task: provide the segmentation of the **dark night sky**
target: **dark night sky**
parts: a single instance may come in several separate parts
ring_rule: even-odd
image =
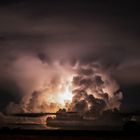
[[[18,60],[22,58],[22,56],[36,57],[42,61],[46,61],[50,62],[58,59],[62,61],[69,60],[73,62],[79,59],[82,63],[86,63],[94,61],[98,61],[111,71],[112,76],[115,78],[120,85],[124,95],[122,109],[131,111],[140,110],[140,72],[140,39],[139,35],[140,31],[140,16],[139,5],[136,3],[128,2],[124,3],[120,2],[114,3],[110,0],[105,2],[81,0],[81,1],[57,1],[52,0],[48,1],[34,0],[13,0],[12,2],[6,1],[0,2],[0,107],[1,111],[10,101],[18,102],[21,98],[19,94],[23,94],[28,88],[28,86],[23,89],[21,84],[27,85],[20,81],[20,77],[17,73],[23,68],[24,72],[24,66],[17,70],[16,65]],[[27,77],[31,74],[28,72]],[[26,76],[26,73],[22,74]]]

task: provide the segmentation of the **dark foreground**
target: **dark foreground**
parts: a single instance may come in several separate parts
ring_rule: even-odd
[[[9,130],[4,129],[0,131],[0,140],[59,140],[57,139],[66,140],[115,140],[140,140],[140,131],[104,131],[100,131],[82,130],[78,131],[76,130],[19,130],[17,129]]]

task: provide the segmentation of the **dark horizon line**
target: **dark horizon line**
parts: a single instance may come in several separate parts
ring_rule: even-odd
[[[63,114],[63,112],[52,113],[48,112],[42,112],[44,113],[40,112],[35,112],[31,113],[20,113],[8,114],[8,116],[12,116],[23,117],[38,117],[50,115],[58,115]],[[117,114],[125,117],[128,116],[140,116],[140,111],[135,111],[137,112],[117,112],[119,113],[115,112],[114,114]],[[64,113],[71,114],[78,114],[78,112],[64,112]]]

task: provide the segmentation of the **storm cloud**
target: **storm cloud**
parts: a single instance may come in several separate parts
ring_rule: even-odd
[[[53,2],[34,1],[26,1],[14,2],[2,4],[0,8],[0,79],[2,79],[0,83],[0,96],[5,101],[0,108],[5,108],[9,106],[23,102],[31,97],[34,92],[40,90],[44,85],[50,72],[46,73],[46,70],[51,71],[48,66],[58,60],[61,64],[70,63],[73,67],[77,62],[84,64],[95,62],[102,65],[122,86],[127,87],[127,85],[138,85],[140,81],[140,77],[139,73],[140,69],[140,51],[139,47],[140,43],[138,34],[140,30],[139,25],[139,16],[136,6],[135,11],[131,11],[129,7],[134,7],[137,5],[132,5],[128,3],[128,10],[125,5],[114,4],[110,2],[90,2],[85,3],[85,1],[77,2],[51,1]],[[84,79],[80,80],[80,84],[85,83],[90,86],[90,79]],[[87,75],[93,74],[92,72],[89,68],[88,71],[78,71]],[[103,82],[100,77],[96,77],[96,82],[101,86]],[[104,103],[102,103],[101,108],[104,108]],[[108,99],[107,95],[104,93],[105,98]],[[86,104],[82,100],[81,104]],[[127,104],[125,108],[130,108]],[[139,92],[139,90],[135,90],[134,92]],[[77,77],[77,82],[80,77]],[[133,98],[135,101],[135,94]],[[3,85],[5,85],[6,89],[4,88]],[[7,98],[5,99],[5,94]]]

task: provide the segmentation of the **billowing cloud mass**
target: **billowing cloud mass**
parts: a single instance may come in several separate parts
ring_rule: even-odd
[[[127,86],[136,84],[140,82],[140,77],[139,73],[140,67],[140,63],[139,38],[137,34],[139,30],[139,22],[137,13],[129,11],[128,13],[122,12],[125,7],[120,7],[120,11],[118,11],[118,6],[106,3],[90,2],[71,2],[65,3],[64,1],[60,2],[44,2],[36,0],[35,2],[31,1],[27,1],[11,3],[0,7],[0,89],[0,97],[2,101],[0,104],[0,111],[8,113],[21,112],[42,112],[46,111],[51,112],[56,111],[60,108],[66,108],[72,111],[79,111],[94,114],[99,114],[105,110],[119,108],[121,104],[122,96],[121,89],[118,85]],[[122,94],[126,94],[125,90]],[[128,104],[125,108],[129,108]]]
[[[38,71],[41,67],[44,72],[39,74],[40,82],[35,86],[34,91],[29,93],[25,96],[23,96],[21,104],[16,104],[12,102],[7,106],[7,110],[9,113],[24,112],[57,112],[60,108],[64,108],[68,111],[75,111],[81,113],[87,113],[93,115],[99,115],[106,110],[110,110],[119,109],[121,103],[122,97],[122,93],[119,88],[119,86],[114,79],[112,79],[108,71],[105,70],[101,65],[97,63],[81,64],[78,62],[73,65],[69,63],[62,63],[58,62],[52,62],[51,64],[45,63],[41,64]],[[14,110],[10,109],[14,107]]]
[[[110,77],[109,73],[108,73],[98,65],[96,64],[91,64],[93,65],[84,66],[78,69],[78,75],[76,75],[73,79],[74,86],[72,103],[71,106],[72,110],[79,112],[87,112],[93,114],[99,115],[101,113],[105,110],[108,110],[119,109],[122,98],[122,93],[119,91],[119,87],[117,83]]]

